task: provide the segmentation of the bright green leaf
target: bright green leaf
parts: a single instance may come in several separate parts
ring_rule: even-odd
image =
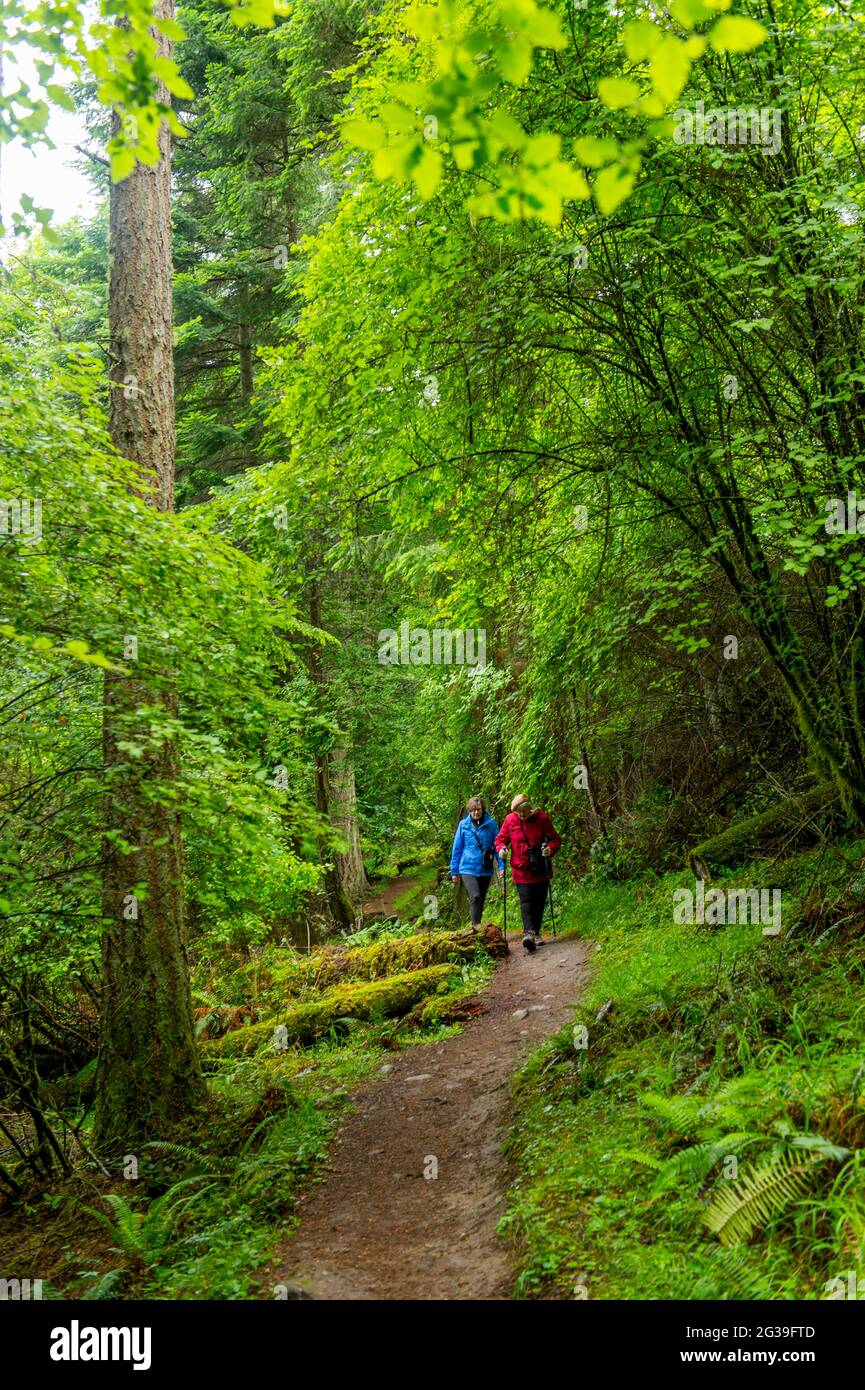
[[[609,166],[599,172],[594,181],[592,189],[600,211],[605,216],[610,215],[631,193],[635,180],[635,175],[632,169],[617,164]]]
[[[598,84],[598,94],[604,105],[613,110],[619,110],[633,103],[640,96],[640,89],[639,84],[630,78],[618,77],[602,78]]]
[[[762,44],[768,37],[768,32],[762,24],[755,20],[745,16],[725,16],[718,20],[709,34],[709,40],[713,48],[719,52],[748,52]]]
[[[690,70],[690,60],[684,43],[672,37],[666,37],[651,56],[650,66],[653,88],[656,93],[663,101],[670,103],[676,100],[685,86]]]

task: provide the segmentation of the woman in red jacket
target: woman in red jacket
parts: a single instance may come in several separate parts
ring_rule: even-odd
[[[552,858],[563,843],[546,812],[531,805],[529,798],[521,794],[515,797],[495,841],[495,848],[501,857],[508,851],[511,855],[511,874],[519,896],[524,933],[523,946],[532,953],[542,943],[540,929],[552,874]]]

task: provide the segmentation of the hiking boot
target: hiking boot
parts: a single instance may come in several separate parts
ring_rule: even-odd
[[[534,935],[530,933],[526,933],[523,938],[522,945],[530,953],[534,953],[536,946],[536,939]]]
[[[534,935],[535,945],[540,946],[545,944],[539,932]]]

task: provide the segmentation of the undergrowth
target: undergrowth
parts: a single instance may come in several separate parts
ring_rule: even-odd
[[[191,1119],[181,1142],[152,1144],[112,1165],[110,1176],[86,1169],[20,1205],[7,1227],[7,1257],[42,1280],[43,1298],[203,1300],[275,1297],[265,1267],[295,1223],[296,1198],[309,1183],[316,1181],[340,1112],[349,1104],[352,1087],[379,1069],[389,1051],[436,1041],[457,1031],[447,1011],[485,986],[494,964],[480,947],[475,955],[453,952],[449,966],[434,967],[446,973],[435,1011],[411,1010],[403,1017],[388,1017],[384,1006],[364,1018],[338,1018],[316,1042],[273,1047],[271,1028],[259,1049],[247,1057],[217,1056],[204,1047],[210,1100],[205,1115]],[[268,996],[268,971],[261,960],[240,966],[229,957],[222,973],[207,966],[210,1000],[199,1007],[206,1018],[229,997],[242,999],[241,982],[247,984],[246,1013]],[[401,932],[377,935],[374,974],[388,977],[388,965],[404,971],[410,949],[420,976],[424,957]],[[311,1004],[334,994],[309,987],[315,972],[306,960],[304,998]],[[400,982],[412,978],[412,971],[393,977]]]
[[[521,1264],[516,1293],[529,1297],[625,1299],[815,1299],[840,1296],[851,1280],[865,1293],[865,997],[865,886],[861,874],[863,845],[858,843],[810,851],[778,864],[754,863],[719,877],[716,887],[780,887],[782,934],[766,937],[760,924],[675,925],[673,889],[695,885],[687,875],[672,874],[647,884],[595,884],[566,891],[560,914],[568,932],[586,939],[593,964],[592,981],[570,1025],[532,1055],[516,1080],[516,1118],[507,1144],[516,1173],[501,1231],[517,1241]]]

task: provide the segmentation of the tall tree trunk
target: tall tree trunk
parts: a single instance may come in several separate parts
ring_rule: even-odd
[[[590,811],[594,821],[594,831],[597,836],[606,833],[606,821],[598,797],[593,770],[589,760],[588,747],[579,713],[576,692],[568,685],[565,690],[573,734],[572,748],[579,754],[582,766],[585,770],[585,785]]]
[[[252,330],[250,318],[250,298],[248,284],[243,283],[240,293],[240,311],[238,327],[238,341],[241,399],[245,407],[252,397],[254,384],[253,373],[253,361]]]
[[[348,749],[344,747],[332,749],[329,759],[330,819],[334,827],[349,847],[345,852],[337,852],[335,856],[335,866],[343,891],[354,904],[361,899],[368,885],[362,858],[357,810],[354,765]]]
[[[319,855],[324,867],[323,881],[326,912],[340,930],[350,930],[355,920],[354,904],[343,888],[336,862],[337,857],[326,836],[320,834],[318,838]],[[329,822],[331,813],[332,797],[330,781],[330,759],[328,754],[315,754],[315,778],[316,808],[322,823]]]
[[[194,1035],[185,942],[180,828],[178,816],[157,792],[177,778],[177,754],[170,742],[154,743],[134,712],[144,703],[174,713],[177,701],[170,688],[108,673],[105,683],[103,749],[107,780],[106,833],[104,848],[101,1022],[95,1137],[101,1147],[125,1146],[168,1133],[205,1095]],[[150,471],[144,496],[158,512],[172,511],[175,450],[170,192],[170,135],[164,123],[160,138],[161,161],[154,169],[142,165],[110,190],[109,332],[110,340],[110,430],[117,451]],[[135,729],[145,754],[133,763],[117,745]],[[157,0],[155,17],[172,18],[175,0]],[[171,42],[153,30],[159,53],[170,57]],[[158,98],[166,103],[171,99],[164,88]]]
[[[343,886],[336,862],[337,857],[323,838],[319,835],[319,853],[324,865],[324,885],[328,912],[340,929],[347,930],[355,923],[354,904]],[[331,761],[329,753],[315,753],[315,780],[316,806],[322,821],[330,821],[334,798],[331,782]],[[309,663],[310,676],[321,698],[326,694],[326,676],[320,647],[312,646],[310,650]],[[320,583],[316,576],[310,581],[310,622],[313,627],[322,629],[322,608]],[[352,793],[354,783],[352,770]]]

